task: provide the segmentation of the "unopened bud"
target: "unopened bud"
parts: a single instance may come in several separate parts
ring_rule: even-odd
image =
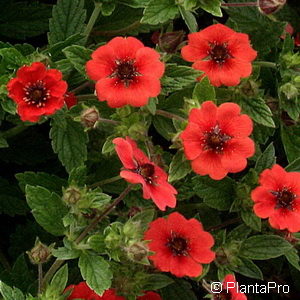
[[[78,188],[74,187],[68,187],[64,192],[63,198],[66,204],[71,205],[75,204],[80,200],[82,195],[80,190]]]
[[[267,15],[270,14],[275,13],[279,10],[285,5],[286,1],[287,0],[258,0],[258,5],[259,9],[262,13]]]
[[[91,107],[84,110],[81,115],[81,121],[83,125],[87,128],[94,128],[97,126],[97,122],[100,120],[100,116],[98,111],[95,107]]]
[[[148,250],[146,246],[141,242],[136,242],[138,243],[135,243],[125,249],[127,253],[128,258],[133,261],[140,262],[145,261],[143,260],[147,259],[148,254]]]
[[[34,247],[29,251],[25,252],[28,254],[30,261],[34,264],[42,264],[47,262],[51,256],[52,249],[54,245],[47,246],[42,243],[37,239],[37,240]]]
[[[169,53],[173,53],[177,51],[179,47],[179,45],[183,42],[185,35],[184,31],[176,31],[174,32],[169,32],[161,34],[157,32],[154,33],[152,37],[152,41],[157,44],[159,44],[159,47],[165,52]]]

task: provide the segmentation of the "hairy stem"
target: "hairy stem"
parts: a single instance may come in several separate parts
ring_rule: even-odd
[[[20,124],[14,127],[9,129],[6,131],[1,133],[0,136],[1,137],[5,138],[6,139],[14,136],[17,135],[22,132],[28,128],[28,126],[26,126],[22,123],[23,124]]]
[[[121,29],[116,30],[104,31],[100,31],[96,30],[92,32],[92,35],[99,36],[113,36],[123,34],[128,32],[129,31],[139,27],[141,25],[140,21],[137,21]]]
[[[78,101],[83,101],[93,99],[97,99],[97,96],[94,94],[86,94],[84,95],[77,95],[76,97]]]
[[[88,81],[86,82],[85,82],[79,86],[70,91],[72,93],[77,93],[84,89],[88,87],[91,87],[92,85],[92,83]]]
[[[42,288],[43,274],[42,263],[39,263],[38,266],[38,295],[41,294]]]
[[[240,217],[236,217],[238,218],[230,219],[221,224],[207,228],[206,230],[208,231],[212,231],[216,230],[221,229],[229,225],[237,223],[241,221],[241,218]]]
[[[89,187],[90,189],[100,186],[107,184],[112,183],[121,179],[122,179],[119,175],[111,178],[105,179],[90,185]]]
[[[156,115],[164,116],[164,117],[172,119],[175,119],[183,122],[187,120],[175,114],[162,110],[156,110]]]
[[[264,61],[254,61],[253,64],[254,65],[265,67],[276,69],[277,69],[277,67],[276,63]]]
[[[99,15],[101,11],[102,3],[96,2],[95,1],[95,6],[91,16],[84,32],[85,35],[88,36],[92,30]]]
[[[243,3],[222,3],[221,6],[226,7],[245,7],[254,6],[258,6],[258,2],[247,2]]]
[[[94,218],[93,220],[77,238],[75,241],[76,244],[78,244],[86,237],[88,233],[96,227],[98,223],[110,213],[126,196],[130,191],[131,190],[133,185],[128,185],[126,189],[108,206],[102,214]],[[55,261],[45,275],[42,281],[41,287],[41,291],[43,291],[45,287],[48,282],[53,276],[55,273],[65,261],[65,260],[56,259]]]
[[[103,118],[99,118],[99,122],[102,123],[100,122],[105,123],[106,123],[114,125],[118,125],[121,123],[119,121],[108,119]]]

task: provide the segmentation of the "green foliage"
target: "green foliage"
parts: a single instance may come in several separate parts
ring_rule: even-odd
[[[268,147],[265,150],[258,158],[255,165],[255,169],[258,174],[262,172],[264,170],[268,168],[270,168],[275,164],[276,160],[275,153],[275,149],[273,143],[270,143]]]
[[[219,0],[199,0],[199,6],[204,10],[213,15],[218,17],[222,17],[221,5],[221,1]]]
[[[29,206],[32,210],[32,213],[38,223],[46,230],[52,234],[56,236],[63,235],[65,231],[62,221],[62,219],[68,211],[61,200],[60,196],[55,193],[51,192],[44,187],[27,185],[25,189],[26,195],[26,199]]]
[[[50,132],[50,136],[52,140],[52,146],[55,153],[57,153],[60,160],[65,167],[69,173],[73,168],[79,167],[83,164],[87,157],[87,150],[86,146],[87,140],[87,134],[85,133],[81,124],[75,122],[68,118],[64,119],[59,118],[55,118],[51,123],[52,127]]]
[[[200,104],[203,102],[210,100],[214,100],[216,99],[216,95],[214,87],[210,84],[208,77],[204,77],[200,82],[196,84],[194,89],[193,92],[193,98],[198,100],[199,104]]]
[[[281,129],[281,136],[283,144],[287,157],[287,158],[290,163],[299,158],[300,136],[299,138],[300,128],[299,126],[286,127],[288,126],[282,126]]]
[[[173,157],[172,161],[170,165],[169,172],[169,181],[171,182],[182,179],[183,178],[188,174],[191,172],[190,162],[186,160],[186,159],[183,152],[182,151],[178,151]]]
[[[262,260],[279,257],[279,256],[283,255],[287,252],[292,249],[292,245],[284,239],[278,236],[274,235],[256,235],[258,236],[253,236],[244,241],[241,246],[240,251],[240,255],[247,258],[258,260]]]
[[[215,181],[206,176],[193,177],[192,181],[194,186],[194,190],[199,197],[203,198],[204,203],[210,207],[223,211],[224,210],[229,210],[230,207],[233,201],[235,192],[234,193],[235,188],[235,184],[233,180],[228,177],[224,178],[225,179],[219,181]]]
[[[49,22],[49,27],[50,31],[48,36],[49,44],[52,45],[64,41],[68,38],[75,34],[80,34],[84,32],[85,26],[86,12],[84,8],[84,0],[59,0],[57,5],[53,6],[52,17]]]
[[[104,258],[86,253],[82,253],[79,259],[79,266],[82,276],[86,281],[89,287],[93,289],[97,294],[102,295],[105,290],[109,289],[111,285],[112,273],[109,266],[108,262],[104,260]]]
[[[153,25],[161,23],[165,23],[167,21],[171,19],[174,19],[177,14],[179,13],[178,8],[174,0],[150,0],[145,9],[143,14],[144,14],[142,19],[141,20],[142,23],[145,23]]]
[[[12,288],[5,284],[6,283],[0,282],[0,291],[5,300],[23,300],[25,299],[24,296],[20,290],[16,288]]]

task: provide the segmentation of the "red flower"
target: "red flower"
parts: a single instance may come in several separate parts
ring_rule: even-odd
[[[105,45],[100,47],[92,53],[92,60],[88,61],[86,65],[87,74],[93,80],[97,81],[96,86],[97,95],[100,101],[107,101],[109,106],[114,108],[123,106],[128,104],[137,107],[146,105],[150,97],[156,97],[161,91],[160,80],[164,72],[164,64],[159,60],[160,56],[159,53],[152,49],[143,45],[138,39],[131,37],[126,38],[120,37],[116,37]]]
[[[167,182],[168,177],[166,173],[152,162],[149,159],[137,146],[135,142],[128,137],[126,139],[120,138],[115,138],[112,142],[116,145],[115,149],[125,169],[120,172],[120,176],[131,183],[138,184],[138,183],[142,184],[143,190],[143,197],[147,199],[151,198],[160,210],[165,210],[166,206],[174,208],[176,204],[176,196],[177,192],[175,188]]]
[[[159,294],[156,293],[152,291],[149,291],[145,293],[145,295],[137,297],[137,300],[162,300],[162,299]]]
[[[21,120],[26,121],[37,122],[41,116],[54,114],[56,110],[58,110],[64,106],[64,95],[67,89],[67,83],[62,80],[62,73],[56,69],[46,69],[45,65],[39,62],[35,62],[28,66],[22,66],[17,72],[17,77],[10,80],[7,86],[10,98],[12,98],[17,104],[17,109],[20,116]]]
[[[179,277],[185,276],[185,275],[193,277],[199,276],[202,272],[202,267],[201,263],[209,263],[213,261],[215,257],[215,253],[210,250],[214,243],[214,240],[211,234],[203,230],[202,224],[194,218],[188,220],[183,216],[175,211],[165,219],[163,218],[159,218],[150,223],[150,228],[145,232],[144,239],[146,240],[150,240],[149,249],[156,253],[148,257],[154,262],[155,267],[156,267],[162,271],[169,272]]]
[[[80,282],[79,284],[75,285],[71,285],[67,287],[65,291],[71,290],[72,288],[72,292],[70,295],[67,299],[68,300],[78,299],[91,300],[125,300],[125,298],[120,296],[116,295],[114,290],[112,289],[106,290],[102,296],[100,296],[97,294],[91,289],[89,287],[86,283],[87,282]]]
[[[300,231],[300,172],[286,172],[280,165],[275,165],[270,169],[264,170],[260,175],[259,181],[260,185],[252,191],[251,196],[253,201],[255,202],[254,209],[255,214],[261,218],[269,218],[269,223],[273,228],[282,230],[286,229],[292,232],[296,232]]]
[[[67,104],[68,109],[69,109],[77,104],[77,99],[74,93],[68,92],[64,94],[64,99],[66,106]]]
[[[248,36],[248,34],[238,33],[228,27],[221,24],[216,24],[208,27],[201,31],[196,33],[192,33],[188,35],[188,45],[182,48],[182,57],[186,60],[194,63],[192,67],[205,73],[208,77],[212,85],[217,86],[223,85],[230,86],[234,86],[239,84],[241,78],[247,77],[251,74],[252,70],[251,62],[256,58],[257,52],[251,48]]]
[[[184,151],[187,159],[191,160],[192,167],[195,172],[201,175],[209,175],[212,179],[219,180],[225,177],[229,172],[234,173],[241,171],[247,166],[247,158],[252,156],[255,151],[255,147],[254,143],[248,136],[251,134],[253,125],[251,119],[245,114],[240,115],[240,108],[237,104],[231,103],[223,103],[218,107],[211,101],[207,101],[202,104],[200,109],[192,109],[189,116],[189,124],[180,136],[183,141]]]
[[[230,274],[229,274],[225,276],[225,277],[222,284],[222,290],[215,291],[213,295],[213,300],[247,300],[247,299],[246,295],[240,292],[239,291],[238,284],[235,279],[234,275]]]

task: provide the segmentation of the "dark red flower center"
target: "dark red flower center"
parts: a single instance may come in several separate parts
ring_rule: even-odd
[[[290,188],[285,187],[280,190],[276,191],[271,191],[272,194],[276,196],[276,204],[275,209],[284,208],[292,211],[293,209],[293,203],[294,199],[298,196],[292,192]]]
[[[29,83],[24,87],[25,95],[23,99],[26,103],[30,105],[34,105],[39,108],[44,107],[46,103],[50,96],[50,91],[46,88],[45,83],[41,80],[36,81],[38,82],[33,83]]]
[[[115,61],[116,67],[114,71],[111,75],[110,77],[115,77],[119,79],[127,88],[130,84],[136,77],[141,75],[137,70],[136,66],[135,65],[135,61],[133,60],[117,60]]]
[[[141,165],[137,168],[136,172],[142,176],[145,180],[148,183],[152,184],[154,183],[155,175],[154,177],[155,171],[155,169],[153,165],[148,163]]]
[[[213,43],[211,44],[210,45],[210,49],[208,52],[208,53],[213,61],[219,64],[223,64],[227,59],[231,57],[231,56],[226,43],[220,44]]]
[[[187,239],[176,234],[172,233],[166,244],[166,246],[170,249],[174,256],[186,256],[188,255],[188,251],[190,250],[188,241]]]
[[[205,151],[206,150],[210,150],[216,153],[221,153],[224,149],[224,145],[225,145],[227,141],[231,139],[231,137],[223,133],[222,132],[218,125],[214,126],[211,131],[205,133],[204,136],[203,142]]]
[[[226,291],[227,290],[222,290],[220,293],[216,294],[214,294],[213,300],[230,300],[232,299],[231,294]]]

